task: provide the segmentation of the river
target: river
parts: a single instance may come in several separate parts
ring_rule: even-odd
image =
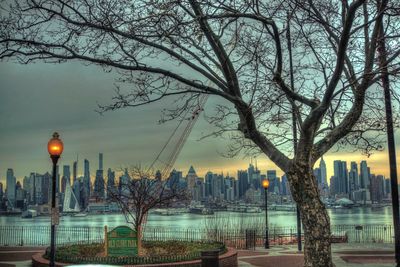
[[[187,229],[200,229],[210,225],[225,225],[234,227],[243,226],[264,226],[265,213],[247,213],[225,212],[217,212],[213,215],[184,214],[167,216],[152,214],[148,216],[147,226],[154,227],[176,228]],[[358,225],[375,224],[379,225],[388,224],[392,224],[392,211],[390,206],[377,209],[365,208],[339,209],[327,209],[333,225]],[[80,217],[64,216],[60,218],[60,226],[73,227],[102,227],[106,225],[112,227],[125,224],[125,217],[121,214],[89,214],[88,216]],[[48,226],[50,223],[50,217],[46,216],[41,216],[34,218],[22,218],[19,216],[0,216],[0,225],[7,226]],[[268,211],[269,226],[278,226],[287,227],[296,225],[296,212],[272,211]]]

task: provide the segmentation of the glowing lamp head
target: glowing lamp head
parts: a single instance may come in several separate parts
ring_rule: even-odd
[[[270,183],[269,184],[269,180],[266,179],[262,181],[262,185],[264,189],[267,189],[268,188]]]
[[[50,139],[47,146],[50,156],[59,156],[62,154],[63,150],[63,142],[59,139],[59,135],[56,131],[53,135],[52,139]]]

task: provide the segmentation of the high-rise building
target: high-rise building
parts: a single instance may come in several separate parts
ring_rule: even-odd
[[[167,182],[168,186],[168,187],[172,188],[170,187],[178,186],[182,188],[186,187],[185,184],[185,183],[182,177],[182,172],[178,171],[174,169],[173,169]]]
[[[84,161],[84,170],[83,187],[81,190],[81,197],[83,201],[83,206],[80,207],[86,208],[89,202],[89,199],[91,195],[91,186],[90,175],[89,162],[86,158]]]
[[[123,175],[119,177],[119,183],[118,188],[120,195],[125,196],[129,195],[129,188],[131,181],[131,177],[130,177],[127,169],[125,169],[125,171]]]
[[[371,174],[371,185],[370,183],[371,189],[371,201],[377,203],[381,203],[383,198],[383,189],[384,177],[381,175],[377,175]]]
[[[71,184],[70,179],[70,166],[68,165],[64,165],[63,168],[63,175],[61,181],[61,192],[64,193],[65,193],[65,191],[67,183],[70,185]]]
[[[13,209],[15,205],[16,195],[16,178],[14,175],[13,169],[11,168],[10,167],[7,171],[6,182],[6,188],[8,203],[8,208],[9,206],[12,210]]]
[[[348,184],[348,177],[347,166],[346,161],[335,160],[334,163],[334,176],[336,180],[335,183],[337,187],[335,189],[335,194],[347,194],[349,193]]]
[[[0,182],[0,211],[1,209],[1,204],[3,200],[4,194],[3,184]]]
[[[280,183],[278,179],[277,180],[276,170],[267,170],[267,179],[269,180],[270,184],[268,190],[268,192],[277,193],[275,194],[280,194]]]
[[[79,162],[75,161],[73,163],[73,184],[74,184],[77,178],[77,173],[78,163]]]
[[[328,185],[327,180],[327,175],[326,164],[323,158],[324,157],[321,157],[320,164],[319,163],[320,175],[321,183],[325,189]]]
[[[107,197],[108,199],[112,199],[115,194],[117,194],[115,178],[115,172],[110,169],[112,168],[109,168],[107,172]]]
[[[212,198],[213,194],[213,173],[209,171],[209,172],[206,173],[205,178],[205,196],[207,198],[211,196]]]
[[[186,177],[188,188],[189,190],[193,188],[195,184],[197,177],[198,177],[193,167],[194,166],[190,166],[190,168]]]
[[[98,169],[95,171],[99,170],[103,170],[103,154],[101,153],[99,153],[99,162]]]
[[[365,161],[361,161],[360,166],[360,187],[362,188],[369,189],[370,181],[370,173],[368,169],[367,162]]]
[[[96,198],[100,199],[104,199],[105,195],[105,186],[103,174],[103,170],[97,170],[96,173],[95,181],[94,186],[93,194]]]
[[[37,203],[36,198],[36,175],[33,171],[32,173],[30,173],[29,180],[30,186],[29,184],[29,189],[28,196],[29,194],[28,203],[31,204],[35,204]]]
[[[249,185],[248,172],[247,172],[243,170],[239,170],[237,175],[238,179],[238,185],[239,197],[240,199],[244,198],[246,192],[249,188]]]
[[[96,172],[96,175],[94,184],[93,195],[98,199],[104,199],[105,197],[105,184],[103,172],[103,154],[101,153],[99,153],[99,168]]]
[[[350,163],[349,180],[349,195],[351,200],[354,200],[353,192],[354,192],[359,189],[359,179],[358,170],[358,166],[356,162],[352,162]]]

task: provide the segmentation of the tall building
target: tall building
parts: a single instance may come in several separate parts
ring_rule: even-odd
[[[275,194],[280,194],[280,182],[277,177],[276,172],[276,170],[267,170],[267,179],[269,180],[270,184],[268,190],[268,192],[277,193]]]
[[[72,183],[74,184],[77,178],[77,174],[78,168],[77,170],[78,166],[78,162],[76,161],[74,161],[73,164],[73,181]]]
[[[177,170],[173,169],[167,182],[168,186],[169,187],[180,186],[181,188],[185,187],[185,182],[183,180],[182,176],[182,172]]]
[[[118,188],[120,195],[126,196],[129,195],[129,188],[131,180],[131,177],[130,177],[127,169],[125,169],[125,171],[123,175],[119,177],[119,183]]]
[[[63,168],[63,175],[61,181],[61,192],[64,193],[65,193],[65,191],[67,183],[70,185],[71,184],[70,179],[70,166],[68,165],[64,165]]]
[[[371,201],[377,203],[381,203],[384,195],[383,187],[384,181],[384,177],[381,175],[376,175],[372,174],[371,177]]]
[[[115,172],[110,169],[112,168],[109,168],[107,172],[107,197],[108,199],[113,198],[113,194],[114,196],[117,192],[116,187],[115,175]]]
[[[370,181],[370,173],[368,169],[367,162],[365,161],[361,161],[360,166],[360,187],[365,189],[369,189]]]
[[[0,181],[0,211],[1,209],[1,204],[4,196],[4,192],[3,185]]]
[[[334,163],[334,176],[336,181],[335,182],[336,187],[335,190],[335,194],[347,194],[349,193],[348,184],[348,177],[347,166],[346,161],[335,160]]]
[[[353,192],[354,192],[359,189],[359,179],[358,170],[358,166],[356,162],[352,162],[350,163],[349,180],[349,195],[351,200],[354,200]]]
[[[99,170],[103,170],[103,153],[99,153]]]
[[[207,198],[211,196],[212,198],[213,194],[213,173],[209,171],[209,172],[206,173],[205,178],[205,196]]]
[[[7,171],[6,182],[6,189],[8,202],[8,206],[12,209],[15,207],[16,193],[16,178],[14,175],[13,169],[11,168],[10,167]]]
[[[89,202],[89,200],[91,193],[91,186],[90,175],[89,162],[86,158],[84,161],[84,173],[83,184],[81,190],[81,197],[83,201],[83,206],[80,207],[86,208]]]
[[[105,195],[105,184],[103,172],[103,154],[101,153],[99,153],[99,168],[96,172],[96,175],[94,184],[93,195],[98,199],[104,199]]]
[[[105,186],[103,174],[103,170],[97,170],[96,173],[95,181],[94,185],[93,194],[96,198],[100,199],[104,199],[105,195]]]
[[[324,157],[321,157],[320,164],[319,163],[320,174],[321,184],[325,187],[329,186],[328,185],[327,180],[327,175],[326,164],[323,158]]]
[[[194,166],[190,166],[190,168],[186,177],[188,188],[190,190],[194,187],[197,177],[198,177],[193,167]]]
[[[36,175],[33,171],[31,174],[30,172],[29,181],[30,184],[29,189],[29,196],[28,203],[31,204],[35,204],[37,203],[36,198]]]
[[[245,194],[248,189],[249,189],[249,185],[248,172],[247,172],[243,170],[239,170],[237,175],[238,179],[238,185],[239,199],[241,199],[245,197]]]

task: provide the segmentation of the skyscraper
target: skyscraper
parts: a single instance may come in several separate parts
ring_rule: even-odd
[[[334,176],[336,180],[336,184],[337,186],[335,194],[348,194],[349,190],[348,189],[348,177],[347,166],[346,161],[335,160],[334,163]]]
[[[327,187],[328,183],[327,182],[327,175],[326,164],[322,156],[320,162],[319,166],[320,172],[321,184],[326,187]]]
[[[78,163],[79,162],[75,161],[73,163],[73,184],[74,184],[77,178],[77,167]]]
[[[269,180],[270,184],[268,190],[268,192],[270,192],[278,194],[280,193],[280,187],[278,179],[277,180],[276,170],[267,170],[267,179]],[[261,182],[260,183],[261,185]]]
[[[209,172],[206,173],[205,178],[205,197],[213,196],[213,173],[209,171]]]
[[[189,191],[190,190],[194,187],[197,177],[197,175],[193,167],[194,166],[190,166],[190,168],[186,177],[188,186]]]
[[[91,184],[90,177],[89,162],[86,158],[84,161],[84,170],[83,187],[81,190],[81,196],[83,204],[84,205],[80,207],[86,208],[88,204],[91,193]]]
[[[103,154],[101,153],[99,153],[99,168],[96,172],[96,174],[93,193],[96,198],[104,199],[105,195],[105,185],[103,171]]]
[[[359,189],[359,182],[358,167],[356,162],[352,162],[350,163],[349,180],[349,198],[353,200],[354,199],[353,194],[353,192]]]
[[[107,172],[107,197],[108,199],[113,198],[114,195],[117,194],[115,179],[115,172],[110,169],[112,168],[109,168]]]
[[[9,207],[11,207],[11,209],[15,207],[16,193],[16,178],[14,175],[13,169],[11,168],[10,167],[7,171],[6,184],[7,182],[6,186],[7,196]]]
[[[63,168],[63,175],[61,181],[61,192],[64,193],[65,193],[65,191],[67,183],[70,185],[70,166],[68,165],[64,165]]]
[[[99,153],[99,170],[103,170],[103,153]]]
[[[244,197],[246,192],[249,188],[249,185],[248,172],[247,172],[243,170],[239,170],[237,175],[238,179],[238,186],[239,198],[243,198]]]
[[[361,161],[360,166],[360,187],[362,188],[369,189],[370,181],[370,173],[368,169],[367,162],[365,161]]]

